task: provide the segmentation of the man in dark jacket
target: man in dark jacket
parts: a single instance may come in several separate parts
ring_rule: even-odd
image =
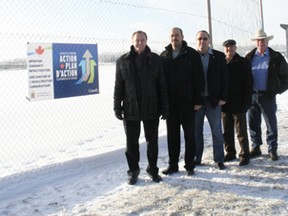
[[[228,74],[225,57],[224,53],[215,50],[210,47],[210,36],[208,32],[204,30],[200,30],[196,35],[197,45],[197,50],[201,58],[203,68],[205,76],[205,91],[203,95],[204,97],[204,105],[201,109],[196,112],[195,117],[195,121],[196,123],[195,128],[196,150],[196,158],[195,160],[197,164],[201,164],[204,147],[203,128],[205,115],[208,120],[212,133],[213,148],[213,152],[214,160],[217,164],[219,169],[225,169],[224,163],[224,149],[221,119],[221,106],[225,104],[227,100],[228,94]]]
[[[194,161],[195,154],[194,131],[194,127],[195,123],[194,118],[194,112],[201,107],[202,101],[201,93],[204,91],[204,78],[200,58],[196,50],[188,46],[184,38],[182,30],[177,27],[171,30],[170,36],[171,42],[162,53],[160,56],[163,58],[165,75],[167,80],[169,100],[169,116],[166,122],[167,124],[167,134],[169,158],[169,167],[161,173],[168,175],[177,172],[179,168],[178,166],[181,142],[181,125],[184,131],[185,147],[185,157],[184,155],[185,166],[188,176],[193,175],[195,166]]]
[[[240,160],[239,165],[241,166],[249,164],[250,159],[249,144],[247,129],[246,113],[248,109],[251,105],[253,89],[253,79],[250,62],[246,59],[240,56],[236,51],[237,49],[235,40],[230,39],[223,42],[224,50],[225,55],[226,53],[226,58],[229,75],[229,92],[227,102],[222,107],[223,134],[225,150],[227,152],[224,158],[224,161],[230,161],[236,159],[236,153],[234,133],[234,127],[236,130],[237,136],[240,147],[240,151],[239,156]]]
[[[161,178],[158,174],[157,160],[158,158],[158,134],[159,118],[162,114],[162,119],[166,119],[168,115],[168,100],[167,87],[160,58],[157,54],[153,53],[147,45],[147,36],[145,32],[141,31],[133,32],[131,51],[123,55],[116,61],[116,74],[114,94],[114,109],[115,115],[118,119],[123,120],[126,137],[126,156],[129,168],[128,173],[128,184],[136,184],[140,172],[139,163],[140,156],[139,149],[139,140],[141,125],[141,120],[143,123],[145,136],[147,144],[147,156],[149,165],[146,170],[154,182],[160,182]]]
[[[255,37],[251,40],[255,41],[256,47],[246,55],[246,58],[250,60],[251,64],[254,81],[254,92],[252,98],[252,105],[248,112],[248,118],[251,141],[252,141],[252,149],[250,153],[251,157],[255,157],[262,154],[260,147],[263,144],[261,136],[261,115],[263,114],[264,119],[267,128],[266,137],[268,148],[268,152],[270,159],[274,161],[278,160],[277,147],[278,149],[278,135],[276,111],[277,112],[276,95],[282,93],[288,89],[288,67],[285,58],[279,53],[268,47],[269,40],[271,40],[274,36],[267,36],[263,29],[256,32]]]

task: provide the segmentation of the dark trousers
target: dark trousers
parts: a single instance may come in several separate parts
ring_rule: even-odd
[[[185,150],[184,158],[185,164],[185,170],[193,170],[195,166],[193,161],[195,156],[195,148],[194,133],[195,117],[194,112],[184,114],[180,112],[176,113],[171,112],[166,122],[167,124],[168,151],[169,155],[169,166],[173,167],[178,167],[179,158],[181,147],[181,124],[184,132]]]
[[[240,150],[239,157],[242,158],[248,159],[250,158],[249,147],[249,143],[247,130],[247,126],[246,113],[239,113],[235,114],[231,113],[226,113],[222,112],[222,117],[224,133],[223,132],[224,143],[225,149],[228,155],[235,156],[236,156],[235,140],[234,135],[234,127],[236,130],[237,138],[240,146]]]
[[[139,162],[140,158],[139,145],[139,138],[141,130],[141,121],[123,120],[126,137],[126,149],[125,153],[127,160],[129,169],[127,174],[135,173],[139,173]],[[159,119],[155,119],[151,120],[147,120],[143,121],[144,131],[145,137],[147,144],[147,152],[148,164],[147,170],[150,174],[154,175],[158,174],[157,160],[158,158],[158,133]]]
[[[264,120],[266,124],[267,131],[266,132],[266,139],[268,147],[268,152],[277,152],[278,142],[278,134],[277,123],[276,110],[277,112],[276,96],[271,99],[267,97],[265,93],[254,93],[252,97],[252,105],[248,112],[248,118],[250,135],[252,143],[252,147],[254,148],[263,144],[261,135],[262,136],[261,126],[262,114]]]

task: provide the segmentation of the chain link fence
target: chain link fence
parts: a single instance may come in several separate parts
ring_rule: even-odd
[[[144,30],[148,36],[148,44],[153,52],[160,53],[169,42],[169,30],[175,26],[182,28],[184,32],[184,38],[190,46],[195,47],[195,36],[198,31],[203,29],[208,30],[207,8],[206,1],[198,0],[161,1],[145,0],[84,0],[80,1],[72,0],[0,0],[0,117],[0,135],[1,139],[0,164],[0,178],[8,178],[38,169],[44,169],[48,166],[53,166],[63,162],[91,156],[125,146],[125,139],[122,123],[114,118],[113,109],[113,93],[115,66],[115,60],[121,54],[128,51],[131,44],[131,33],[137,30]],[[59,43],[97,43],[99,58],[99,85],[100,93],[96,95],[34,102],[27,101],[28,87],[28,78],[26,64],[28,42]],[[261,25],[260,16],[260,7],[258,1],[223,0],[211,2],[213,39],[214,47],[222,50],[222,41],[228,38],[233,38],[237,40],[239,49],[243,48],[243,52],[248,50],[247,46],[251,46],[250,38]],[[160,124],[160,128],[165,134],[165,126]]]

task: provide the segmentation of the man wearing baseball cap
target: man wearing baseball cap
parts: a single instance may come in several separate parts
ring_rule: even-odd
[[[240,56],[237,52],[236,41],[232,39],[229,39],[223,42],[224,52],[226,56],[226,59],[229,76],[229,84],[228,99],[226,103],[222,107],[223,136],[224,140],[224,144],[226,153],[224,159],[225,162],[231,161],[236,159],[236,152],[234,134],[234,127],[236,130],[237,136],[240,147],[239,158],[239,166],[248,165],[250,160],[249,143],[247,129],[246,113],[248,109],[251,105],[253,88],[253,79],[250,62],[246,59]]]
[[[263,115],[267,130],[266,135],[266,139],[268,147],[268,153],[271,160],[276,162],[278,158],[277,150],[278,146],[278,135],[276,111],[277,110],[276,95],[282,93],[288,89],[288,66],[286,61],[282,54],[274,50],[268,46],[269,41],[273,39],[273,35],[268,36],[263,29],[256,31],[255,36],[251,41],[255,41],[256,47],[245,56],[251,63],[254,82],[254,89],[252,99],[252,105],[248,112],[248,118],[250,135],[252,143],[252,149],[249,156],[253,157],[260,156],[262,153],[260,147],[263,144],[261,136],[261,117]]]

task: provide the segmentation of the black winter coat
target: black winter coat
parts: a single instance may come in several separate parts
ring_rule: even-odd
[[[168,109],[169,111],[167,88],[160,57],[156,54],[152,52],[148,46],[146,46],[145,50],[141,57],[142,62],[140,68],[136,66],[136,57],[139,57],[135,51],[133,46],[131,46],[131,50],[117,59],[116,66],[116,74],[114,92],[114,111],[124,111],[124,118],[128,120],[149,120],[159,118],[160,114],[168,116]]]
[[[210,57],[208,69],[207,74],[208,91],[209,93],[208,99],[212,107],[216,107],[218,104],[219,100],[222,100],[227,102],[228,96],[228,87],[229,81],[228,76],[228,72],[226,64],[225,54],[219,51],[212,49],[213,54]]]
[[[227,64],[229,76],[229,91],[228,98],[226,104],[221,107],[223,112],[236,114],[237,113],[245,113],[251,105],[252,100],[253,88],[253,77],[251,69],[251,65],[249,61],[236,53],[233,57]]]
[[[273,98],[276,94],[280,94],[287,90],[288,88],[288,67],[287,63],[285,59],[280,52],[275,51],[269,47],[268,47],[270,55],[270,59],[268,68],[267,89],[267,94],[269,98]],[[253,50],[246,55],[246,58],[252,62],[254,55],[255,57],[256,48],[253,49]]]
[[[194,105],[199,105],[203,104],[203,100],[202,96],[201,96],[205,89],[204,75],[200,57],[197,51],[193,48],[189,47],[185,41],[183,41],[183,44],[179,54],[174,60],[172,54],[172,45],[170,44],[164,49],[167,49],[160,54],[164,63],[164,69],[165,75],[167,82],[168,88],[169,102],[170,112],[173,113],[174,111],[183,112],[194,112]]]

